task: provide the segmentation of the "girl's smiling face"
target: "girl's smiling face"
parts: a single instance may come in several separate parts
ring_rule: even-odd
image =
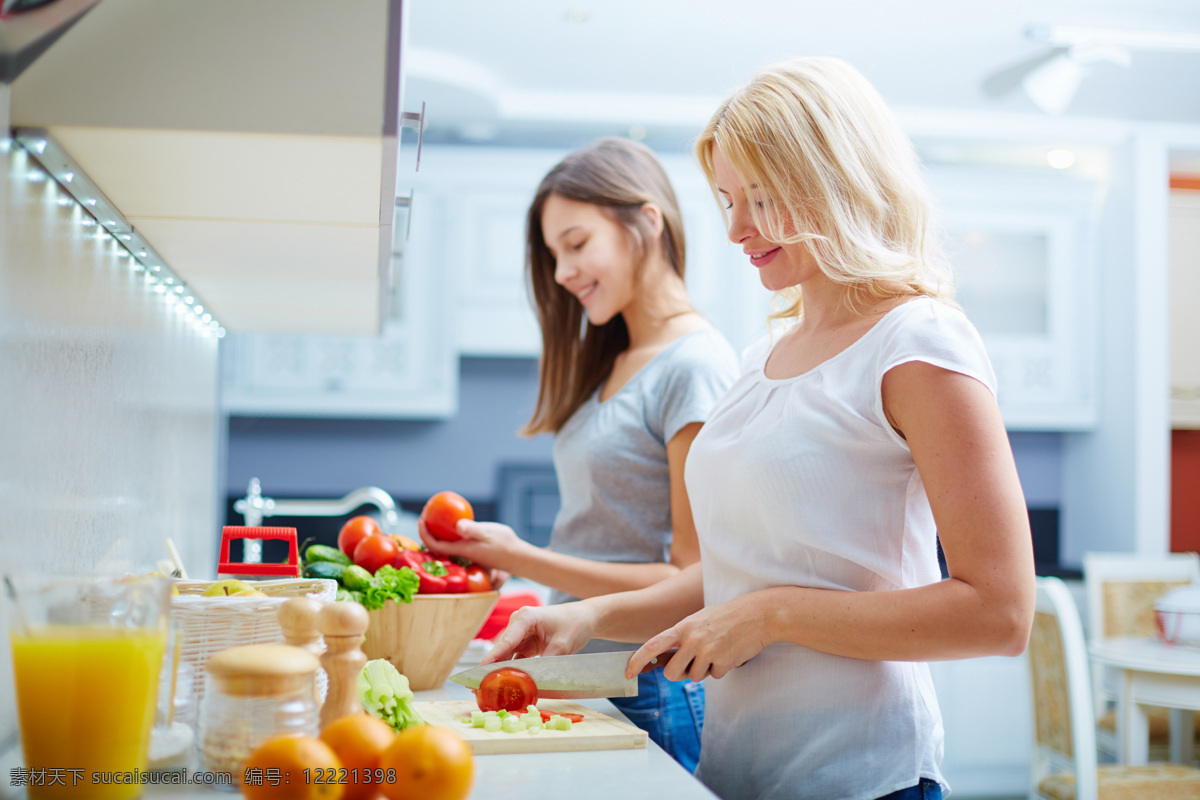
[[[541,220],[544,241],[555,262],[554,280],[579,300],[592,324],[603,325],[629,306],[635,299],[635,269],[632,245],[625,229],[598,206],[550,194],[544,205]]]
[[[759,272],[760,280],[765,288],[775,291],[802,284],[822,274],[808,246],[804,243],[780,244],[769,240],[758,229],[751,212],[751,203],[757,204],[761,210],[769,214],[775,212],[769,205],[771,201],[761,196],[754,186],[749,196],[743,188],[743,181],[719,147],[713,147],[712,159],[718,194],[725,207],[729,225],[728,236],[730,241],[741,246]]]

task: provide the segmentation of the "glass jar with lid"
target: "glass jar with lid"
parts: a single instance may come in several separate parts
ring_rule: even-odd
[[[319,709],[315,695],[315,676],[320,665],[316,656],[301,648],[276,643],[234,647],[216,653],[205,665],[208,682],[201,711],[198,750],[204,770],[231,773],[234,788],[241,783],[243,764],[251,752],[266,739],[277,734],[298,734],[313,736],[318,734]]]

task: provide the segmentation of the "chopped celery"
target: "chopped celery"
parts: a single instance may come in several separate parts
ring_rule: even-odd
[[[517,733],[522,731],[524,727],[521,721],[518,717],[509,715],[503,719],[501,727],[505,733]]]
[[[486,732],[497,732],[502,730],[503,721],[498,716],[494,717],[489,717],[485,719],[483,727]]]
[[[368,662],[357,677],[356,686],[360,700],[366,712],[385,721],[397,732],[424,723],[411,704],[414,697],[407,679],[386,659],[375,659]]]

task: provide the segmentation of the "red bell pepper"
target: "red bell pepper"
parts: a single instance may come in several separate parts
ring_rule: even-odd
[[[439,561],[430,557],[428,553],[409,550],[401,550],[393,560],[392,564],[397,568],[408,566],[416,573],[420,581],[418,593],[425,594],[441,594],[449,592],[446,577],[448,571],[445,565]]]
[[[445,579],[447,584],[447,592],[452,593],[467,593],[469,590],[469,580],[466,568],[457,563],[451,562],[442,562],[446,571]]]

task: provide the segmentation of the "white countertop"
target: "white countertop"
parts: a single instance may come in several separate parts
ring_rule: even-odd
[[[531,797],[569,796],[575,800],[628,800],[670,798],[674,800],[712,800],[715,796],[650,740],[645,749],[556,753],[492,754],[475,756],[475,777],[470,800],[527,800]],[[144,798],[172,798],[176,800],[212,800],[219,797],[237,797],[236,792],[207,787],[147,786]],[[25,798],[24,789],[10,787],[12,769],[21,766],[18,752],[10,751],[0,756],[0,798]],[[470,699],[469,690],[449,682],[443,688],[416,693],[416,699],[421,701]],[[578,702],[619,719],[626,719],[608,700],[583,700]]]

